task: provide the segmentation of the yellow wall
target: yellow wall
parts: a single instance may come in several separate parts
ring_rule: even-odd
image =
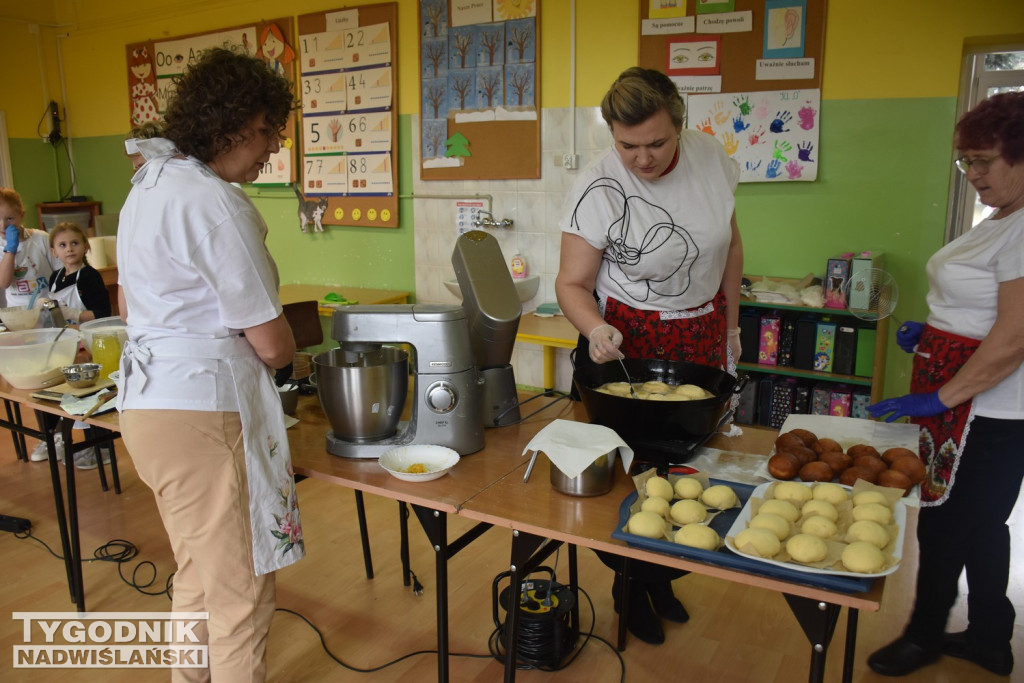
[[[72,137],[121,134],[128,126],[128,99],[124,46],[129,43],[224,28],[255,19],[299,14],[374,3],[358,0],[334,6],[312,0],[183,0],[172,3],[142,3],[132,0],[34,0],[41,10],[20,10],[38,20],[42,17],[60,27],[40,26],[35,34],[28,23],[0,22],[0,41],[7,56],[0,78],[10,137],[34,138],[48,99],[63,103],[58,68],[58,42],[63,64]],[[958,88],[960,49],[965,37],[1024,32],[1024,2],[1017,0],[912,0],[905,2],[850,0],[829,1],[825,49],[823,99],[954,97]],[[636,60],[638,8],[636,0],[577,0],[577,106],[595,106],[614,75]],[[541,104],[546,107],[563,107],[569,104],[569,0],[541,0]],[[398,0],[399,114],[418,113],[418,0]],[[2,16],[18,16],[14,3],[5,1]],[[44,120],[41,133],[49,131]]]

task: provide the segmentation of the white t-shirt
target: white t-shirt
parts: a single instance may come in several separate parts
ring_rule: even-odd
[[[693,308],[711,300],[720,289],[731,239],[731,223],[740,168],[714,137],[696,131],[682,130],[679,162],[668,174],[654,181],[642,180],[625,167],[614,147],[583,172],[567,199],[559,225],[563,232],[578,235],[605,254],[595,282],[602,304],[610,296],[637,309],[670,311]]]
[[[15,257],[14,278],[11,284],[5,291],[8,306],[27,306],[34,292],[41,287],[48,289],[48,281],[55,268],[60,266],[60,262],[51,253],[48,234],[40,230],[28,229],[28,239],[20,241]],[[6,239],[0,234],[0,249],[6,246]]]
[[[165,339],[194,340],[201,349],[203,339],[217,339],[239,334],[240,330],[270,321],[281,313],[277,269],[264,243],[267,226],[244,191],[217,177],[208,167],[195,159],[170,159],[163,163],[151,162],[133,177],[134,186],[120,214],[117,243],[119,282],[126,296],[129,339],[143,345]],[[123,408],[234,411],[239,410],[230,371],[224,360],[203,358],[200,353],[192,357],[153,357],[145,367],[146,385],[140,387],[141,378],[133,378],[124,389]],[[155,185],[147,175],[159,173]]]
[[[929,288],[927,299],[929,310],[928,323],[941,330],[975,339],[985,339],[996,320],[999,283],[1024,277],[1024,208],[1000,220],[986,219],[965,234],[946,245],[932,256],[927,265]],[[1000,419],[1024,419],[1024,366],[1020,366],[997,385],[975,396],[972,403],[975,414]]]

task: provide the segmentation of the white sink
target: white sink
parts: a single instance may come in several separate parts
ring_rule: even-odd
[[[539,289],[540,278],[536,275],[532,275],[525,278],[518,279],[514,278],[512,280],[515,286],[520,302],[524,303],[532,299],[537,293]],[[457,280],[445,280],[444,284],[448,291],[461,301],[462,297],[462,293],[459,284]]]

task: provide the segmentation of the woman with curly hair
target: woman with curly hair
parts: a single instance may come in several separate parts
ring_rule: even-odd
[[[267,226],[246,194],[232,183],[253,182],[279,145],[279,136],[295,103],[290,83],[257,58],[219,48],[206,52],[178,78],[175,94],[168,104],[162,138],[136,139],[136,145],[147,161],[132,178],[133,187],[120,214],[118,240],[119,299],[129,334],[121,358],[118,405],[122,435],[140,477],[152,489],[178,565],[174,580],[173,610],[210,613],[206,628],[195,629],[209,648],[208,669],[174,668],[172,681],[265,680],[265,646],[275,603],[274,571],[303,557],[304,550],[288,444],[273,375],[288,375],[296,345],[278,297],[278,271],[265,245]]]

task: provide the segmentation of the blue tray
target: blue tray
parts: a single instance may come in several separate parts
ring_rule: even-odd
[[[804,572],[758,561],[757,559],[734,553],[723,545],[718,551],[710,551],[674,543],[663,539],[648,538],[623,531],[630,516],[630,509],[639,495],[634,491],[621,503],[618,526],[610,536],[634,547],[680,557],[712,565],[719,566],[809,586],[846,593],[861,593],[869,591],[875,578],[856,578],[845,576]],[[747,503],[755,487],[750,485],[714,479],[709,479],[710,485],[723,484],[733,489],[742,506],[718,513],[709,524],[723,539],[739,515],[743,505]]]

